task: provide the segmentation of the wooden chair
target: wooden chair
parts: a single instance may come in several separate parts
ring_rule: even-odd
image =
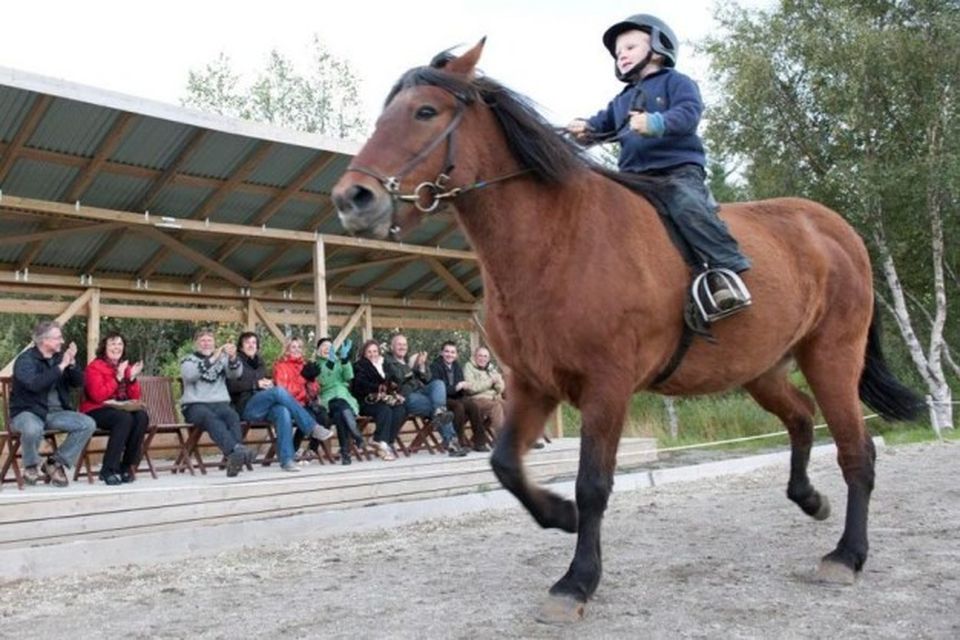
[[[156,478],[156,471],[187,472],[194,476],[195,470],[191,458],[195,458],[203,472],[203,462],[196,450],[196,446],[202,430],[180,418],[176,410],[172,378],[144,376],[140,378],[141,399],[150,418],[150,422],[143,446],[143,460],[152,476]],[[171,464],[160,467],[154,464],[153,455],[157,451],[173,451],[175,456]],[[156,442],[156,436],[167,436],[175,440],[174,444]]]
[[[23,490],[25,486],[23,475],[20,465],[23,456],[20,451],[21,443],[20,435],[12,431],[10,427],[11,422],[9,409],[12,386],[12,379],[4,376],[0,381],[0,394],[2,394],[2,416],[3,424],[0,433],[2,440],[1,444],[4,448],[0,448],[0,458],[2,462],[0,466],[0,488],[5,483],[16,482],[18,489]],[[57,445],[56,432],[50,431],[44,433],[44,438],[50,449],[50,453],[57,451]],[[13,479],[7,477],[12,470]],[[6,456],[2,456],[5,447]]]
[[[409,445],[404,446],[398,436],[398,440],[404,453],[408,456],[419,451],[424,448],[432,455],[439,451],[443,451],[444,447],[439,439],[434,427],[430,420],[417,416],[408,416],[407,422],[401,427],[400,435],[413,435]],[[410,425],[411,429],[407,428]]]

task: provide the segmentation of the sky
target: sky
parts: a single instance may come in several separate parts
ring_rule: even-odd
[[[634,13],[653,13],[671,25],[681,40],[678,68],[699,82],[709,105],[711,94],[706,59],[696,56],[691,43],[717,31],[713,18],[717,0],[649,0],[644,2],[615,0],[395,0],[388,2],[353,0],[335,3],[294,0],[261,2],[208,0],[167,0],[159,4],[108,0],[53,0],[5,4],[1,14],[0,65],[172,104],[180,104],[190,69],[199,70],[223,52],[230,57],[235,71],[251,80],[266,64],[269,51],[275,48],[299,64],[307,64],[313,34],[317,34],[333,55],[349,62],[359,77],[365,117],[373,123],[392,84],[406,69],[426,63],[436,52],[459,45],[470,46],[486,35],[487,41],[479,67],[488,75],[536,101],[550,120],[561,125],[575,117],[590,116],[605,105],[623,86],[614,77],[612,60],[600,41],[604,29]],[[773,0],[738,0],[738,5],[753,8],[769,6]]]

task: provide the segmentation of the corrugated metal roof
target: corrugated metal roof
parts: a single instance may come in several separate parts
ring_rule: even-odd
[[[69,100],[54,100],[35,130],[28,140],[27,145],[33,148],[55,151],[72,155],[89,157],[93,155],[102,140],[110,130],[120,113],[114,110]]]
[[[167,168],[190,139],[196,133],[195,129],[180,123],[140,117],[136,119],[111,156],[111,160],[128,165],[153,168],[162,170]]]
[[[270,229],[312,230],[323,219],[322,233],[343,233],[327,196],[358,148],[356,144],[180,108],[0,67],[0,173],[2,194],[56,203],[65,201],[71,186],[81,185],[79,198],[84,205],[139,214],[146,199],[153,219],[194,217],[213,194],[217,194],[216,206],[206,216],[213,222],[248,224],[281,196],[285,197],[266,223]],[[133,229],[87,232],[48,238],[29,266],[34,269],[75,270],[78,276],[88,266],[97,274],[136,275],[161,248],[165,258],[152,273],[186,279],[203,268]],[[258,238],[258,228],[251,226],[250,240],[226,258],[227,267],[244,277],[269,279],[300,272],[312,263],[312,248],[301,243],[283,247],[277,241]],[[327,268],[359,265],[342,283],[345,289],[359,290],[385,273],[397,272],[376,287],[377,295],[399,293],[430,271],[422,262],[363,266],[363,260],[376,260],[390,252],[355,250],[334,252]],[[46,230],[59,223],[58,217],[43,218],[7,211],[0,219],[0,234],[17,235]],[[239,238],[167,231],[172,237],[210,258]],[[428,218],[404,240],[405,244],[426,243],[449,228],[450,216]],[[28,254],[22,246],[0,245],[0,269],[10,269]],[[443,247],[466,247],[462,234],[444,233]],[[287,188],[310,167],[318,169],[298,192]],[[23,147],[11,148],[8,144],[23,133]],[[452,269],[456,274],[467,274],[469,267]],[[245,174],[236,174],[246,164]],[[46,103],[44,112],[35,108]]]
[[[44,200],[59,201],[78,173],[77,168],[50,163],[39,162],[23,158],[19,158],[14,164],[10,172],[0,185],[4,193],[19,196]]]
[[[7,142],[11,141],[20,127],[29,110],[37,96],[31,93],[0,86],[0,140]]]

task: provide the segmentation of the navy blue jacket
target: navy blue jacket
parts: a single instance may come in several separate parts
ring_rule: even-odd
[[[430,364],[430,371],[433,378],[443,380],[448,398],[460,398],[463,394],[463,390],[457,390],[456,385],[464,380],[464,375],[461,367],[458,361],[453,361],[450,371],[452,374],[452,382],[448,375],[448,370],[445,362],[440,355]]]
[[[691,78],[670,68],[664,68],[627,87],[609,103],[608,107],[587,120],[592,130],[599,134],[616,131],[623,126],[617,138],[621,146],[619,165],[621,171],[637,173],[670,168],[684,164],[705,165],[705,155],[702,141],[696,132],[704,108],[697,85]],[[662,114],[664,131],[662,136],[642,136],[624,125],[631,110]]]
[[[73,364],[61,372],[59,365],[63,357],[63,353],[57,353],[48,359],[44,357],[37,347],[33,346],[19,355],[14,365],[10,404],[10,418],[27,410],[45,420],[48,413],[48,394],[52,387],[56,386],[61,406],[65,409],[71,409],[70,387],[81,387],[84,381],[82,369]]]

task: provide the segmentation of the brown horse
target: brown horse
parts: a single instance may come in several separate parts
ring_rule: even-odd
[[[332,192],[342,222],[349,232],[382,238],[410,227],[441,202],[450,202],[482,265],[488,339],[509,370],[507,419],[491,460],[496,475],[541,525],[579,533],[570,569],[553,587],[540,616],[549,620],[578,619],[601,578],[600,524],[613,483],[617,448],[632,393],[646,389],[673,396],[697,395],[744,387],[762,407],[779,417],[789,430],[792,452],[787,496],[816,520],[829,516],[829,502],[812,487],[806,471],[813,438],[814,402],[788,381],[789,362],[796,361],[809,383],[838,447],[838,459],[848,490],[845,529],[835,549],[822,558],[818,574],[825,579],[851,583],[867,557],[867,514],[874,478],[874,448],[866,430],[859,398],[889,419],[912,418],[919,400],[888,373],[880,348],[869,257],[860,237],[838,214],[812,201],[790,198],[726,205],[721,214],[754,266],[745,276],[754,301],[748,310],[714,325],[715,343],[696,340],[676,370],[663,383],[651,386],[680,343],[685,292],[691,275],[652,206],[663,186],[599,169],[550,128],[525,99],[475,72],[483,41],[460,57],[441,56],[430,66],[409,70],[392,90],[372,136]],[[546,419],[561,401],[569,401],[582,412],[581,450],[575,504],[526,480],[522,457],[542,431]]]

